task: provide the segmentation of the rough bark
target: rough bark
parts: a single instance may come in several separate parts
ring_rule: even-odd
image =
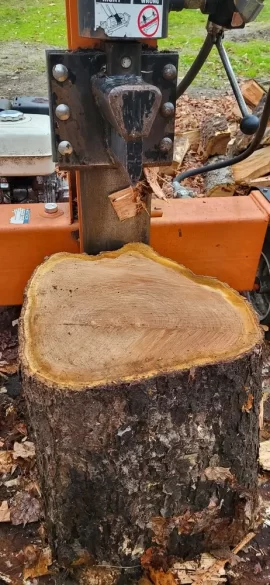
[[[206,196],[215,197],[233,196],[236,189],[236,186],[231,166],[226,168],[217,170],[206,173],[204,183]],[[224,157],[214,157],[213,159],[209,160],[209,164],[216,162],[220,160],[224,160]]]
[[[167,570],[174,558],[191,557],[201,551],[236,544],[254,523],[257,511],[258,422],[261,391],[260,369],[261,335],[255,316],[244,299],[214,279],[197,277],[172,262],[160,258],[144,245],[130,245],[118,252],[104,254],[97,258],[56,254],[38,269],[28,287],[20,327],[20,351],[23,385],[36,445],[38,465],[50,539],[59,560],[64,566],[77,562],[80,556],[97,565],[135,567],[124,572],[108,570],[108,577],[100,577],[102,583],[126,583],[139,576],[142,557],[155,568]],[[93,568],[93,580],[98,569]],[[100,354],[104,363],[98,364]],[[62,348],[57,344],[62,337]]]
[[[227,150],[227,146],[231,136],[227,120],[225,116],[210,116],[205,119],[201,128],[201,140],[200,149],[206,160],[207,159],[212,156],[221,155],[225,155]]]

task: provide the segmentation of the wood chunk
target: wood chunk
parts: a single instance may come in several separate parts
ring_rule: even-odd
[[[139,209],[137,197],[135,191],[131,186],[127,188],[119,191],[109,195],[109,199],[111,200],[113,207],[120,221],[124,221],[131,218],[136,216]]]
[[[202,125],[201,130],[201,135],[200,150],[206,160],[210,157],[218,155],[225,155],[227,150],[227,146],[229,141],[231,137],[231,133],[229,127],[226,117],[221,115],[217,116],[210,116],[205,119]]]
[[[216,170],[205,174],[204,187],[205,185],[205,194],[209,197],[222,197],[233,196],[235,192],[236,188],[235,180],[233,174],[231,166],[225,168]],[[213,159],[209,160],[209,164],[219,161],[224,159],[224,157],[214,157]]]
[[[252,79],[251,79],[242,83],[240,87],[244,98],[248,106],[255,108],[259,103],[262,98],[266,93],[264,89],[256,80]]]
[[[236,183],[246,184],[246,181],[253,179],[259,178],[270,173],[270,145],[256,151],[249,157],[245,160],[237,164],[232,167],[234,179]]]
[[[93,565],[121,567],[131,563],[138,568],[139,580],[142,555],[160,554],[166,565],[172,557],[179,560],[187,549],[191,558],[202,552],[220,548],[220,533],[223,547],[235,546],[249,530],[257,516],[257,465],[259,410],[261,395],[261,357],[262,333],[253,309],[239,294],[215,279],[196,276],[182,266],[159,256],[150,248],[142,244],[130,244],[117,251],[93,256],[63,253],[52,256],[36,270],[28,286],[20,322],[20,362],[24,393],[32,426],[50,541],[59,558],[67,553],[75,567],[78,547],[86,550],[93,560]],[[251,393],[254,407],[247,413],[242,409]]]

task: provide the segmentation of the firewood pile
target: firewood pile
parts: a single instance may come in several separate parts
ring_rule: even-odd
[[[195,99],[185,95],[179,102],[177,113],[176,131],[173,164],[168,167],[157,167],[145,170],[145,180],[154,197],[166,199],[173,196],[172,179],[181,172],[220,160],[227,156],[234,156],[243,152],[250,144],[253,137],[244,135],[239,128],[241,114],[233,96],[226,95],[222,98],[211,99],[205,98]],[[247,159],[231,167],[202,175],[185,179],[182,184],[187,190],[187,196],[199,197],[244,195],[248,193],[251,187],[270,187],[270,122],[259,148]],[[241,88],[250,112],[259,117],[262,113],[266,97],[266,91],[254,80],[248,80],[242,84]]]

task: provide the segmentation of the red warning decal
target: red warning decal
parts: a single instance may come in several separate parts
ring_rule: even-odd
[[[156,7],[152,5],[148,5],[143,8],[140,12],[138,18],[138,27],[141,34],[146,37],[153,37],[157,33],[159,26],[160,20],[160,16],[158,11]]]

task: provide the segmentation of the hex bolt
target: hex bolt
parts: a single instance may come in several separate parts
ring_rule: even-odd
[[[174,116],[175,110],[174,104],[170,102],[166,102],[162,105],[161,110],[161,112],[162,116],[167,118],[172,117]]]
[[[57,203],[53,202],[48,202],[44,204],[44,208],[45,212],[49,214],[53,214],[57,212],[58,211],[58,207]]]
[[[70,117],[70,111],[69,107],[65,104],[59,104],[56,109],[55,112],[56,116],[59,120],[64,121],[68,120]]]
[[[159,145],[159,148],[161,152],[166,153],[170,152],[173,146],[173,142],[170,138],[166,137],[162,139]]]
[[[59,153],[63,156],[67,155],[71,155],[73,151],[73,148],[69,141],[63,141],[59,143],[58,149]]]
[[[163,78],[166,80],[170,81],[174,80],[177,76],[177,71],[176,67],[172,64],[168,64],[164,66],[163,71]]]
[[[62,82],[66,81],[69,75],[68,70],[66,66],[62,64],[57,64],[53,67],[53,71],[52,71],[54,79],[58,81],[58,82]]]

